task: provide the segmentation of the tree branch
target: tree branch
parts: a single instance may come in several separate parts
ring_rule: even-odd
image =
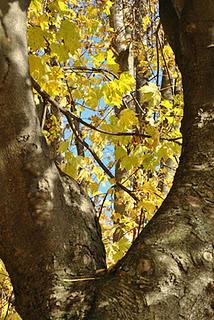
[[[119,80],[119,77],[117,75],[110,71],[106,69],[102,68],[87,67],[81,66],[77,66],[73,67],[64,67],[64,69],[65,71],[70,70],[74,71],[91,72],[103,74],[109,81],[112,80],[108,77],[107,77],[105,73],[107,73],[111,75],[115,79]],[[127,95],[130,95],[139,109],[140,110],[144,113],[144,111],[141,105],[137,99],[136,99],[135,95],[132,92]],[[124,103],[126,108],[127,107],[125,102],[123,99],[123,105]]]
[[[76,120],[87,127],[91,129],[107,135],[116,136],[138,136],[144,138],[153,138],[151,137],[153,136],[142,133],[136,132],[111,132],[100,129],[96,127],[89,123],[88,123],[72,113],[68,111],[63,109],[58,102],[54,99],[44,90],[41,87],[32,77],[31,79],[32,83],[35,90],[45,99],[53,106],[56,108],[66,116],[68,116]],[[160,140],[163,140],[175,142],[180,145],[182,144],[176,141],[183,138],[181,137],[177,137],[175,138],[160,138]]]
[[[104,164],[101,160],[85,141],[80,138],[73,124],[73,116],[70,112],[65,110],[44,90],[41,87],[32,77],[31,80],[34,88],[41,96],[49,101],[53,107],[57,108],[66,118],[77,140],[89,151],[96,161],[107,175],[112,179],[115,179],[114,175],[111,172]],[[137,203],[138,199],[133,193],[133,192],[120,183],[119,182],[115,182],[116,185],[122,189],[127,193],[128,193]]]
[[[91,149],[87,142],[81,139],[78,134],[76,130],[73,125],[72,119],[69,112],[65,111],[62,111],[62,112],[66,117],[71,128],[77,140],[89,151],[96,161],[107,175],[112,179],[115,179],[114,175],[111,172],[104,164],[94,151]],[[116,185],[122,189],[127,193],[128,193],[137,203],[138,199],[132,192],[132,191],[127,188],[122,184],[118,182],[115,182]]]

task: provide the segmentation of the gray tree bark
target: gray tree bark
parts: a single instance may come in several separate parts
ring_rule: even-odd
[[[16,297],[16,308],[24,320],[70,319],[105,320],[162,320],[166,319],[205,320],[214,319],[214,265],[213,261],[214,205],[214,118],[213,114],[214,102],[214,57],[213,53],[214,41],[214,4],[212,0],[190,0],[182,1],[182,6],[169,0],[160,0],[160,11],[162,22],[176,56],[177,62],[182,72],[185,102],[185,110],[182,124],[183,142],[182,156],[172,189],[158,212],[136,240],[126,255],[114,268],[107,272],[100,273],[99,269],[105,269],[105,255],[93,208],[88,198],[74,181],[59,172],[54,163],[49,160],[48,151],[42,138],[36,116],[28,70],[25,23],[28,0],[0,0],[0,76],[0,170],[1,174],[0,187],[0,254],[12,279]]]
[[[127,107],[137,113],[140,125],[143,129],[144,124],[144,120],[141,109],[139,109],[140,101],[140,93],[139,89],[146,83],[143,74],[139,72],[140,70],[139,62],[135,51],[137,42],[140,42],[140,38],[142,30],[141,24],[144,13],[144,6],[147,1],[139,1],[115,0],[111,10],[111,24],[114,30],[115,35],[112,41],[112,45],[116,52],[116,60],[119,66],[119,72],[127,72],[136,79],[135,92],[124,98],[125,102],[124,105],[119,108],[115,106],[115,114],[119,117],[120,113]],[[117,159],[115,166],[115,180],[122,185],[124,180],[129,180],[130,184],[129,188],[135,191],[136,180],[133,176],[129,178],[126,170],[121,167],[121,161]],[[126,211],[126,204],[123,200],[124,191],[120,187],[116,186],[115,188],[114,201],[114,208],[115,212],[120,214],[123,217],[129,215]],[[124,223],[117,223],[117,227],[113,235],[113,241],[116,242],[122,238],[125,232],[124,227]],[[135,234],[137,234],[137,226],[133,233],[133,238],[135,238]],[[139,218],[136,218],[136,222],[139,223]],[[115,146],[115,153],[117,150],[117,146]]]
[[[27,1],[0,0],[0,72],[1,76],[0,83],[0,170],[1,174],[0,185],[0,206],[1,218],[0,241],[0,254],[11,277],[16,299],[16,308],[23,319],[35,320],[42,319],[63,319],[69,314],[70,319],[82,319],[90,308],[94,293],[93,281],[83,281],[82,278],[95,278],[97,270],[105,268],[105,255],[95,214],[92,204],[77,183],[65,175],[61,175],[54,163],[50,161],[47,147],[41,135],[38,121],[36,116],[28,68],[26,37],[26,19]]]

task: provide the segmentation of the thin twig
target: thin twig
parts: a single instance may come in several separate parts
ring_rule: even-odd
[[[3,320],[6,320],[8,315],[10,306],[11,304],[13,293],[13,291],[12,291],[7,302],[8,303],[8,307],[7,308],[6,313]]]
[[[139,236],[141,229],[142,224],[143,216],[145,217],[144,211],[142,207],[141,210],[139,222],[137,232],[137,236]]]
[[[145,138],[151,138],[151,136],[149,135],[144,134],[135,132],[111,132],[100,129],[94,126],[93,125],[86,122],[80,118],[76,116],[73,114],[71,114],[71,117],[74,118],[81,123],[89,128],[99,132],[107,135],[118,136],[139,136]]]
[[[98,216],[98,222],[101,216],[104,205],[105,202],[110,190],[113,186],[112,186],[106,191],[108,192],[106,192],[101,205]]]
[[[170,86],[172,94],[173,96],[173,86],[172,81],[170,75],[169,68],[168,68],[166,60],[164,54],[162,45],[158,34],[157,33],[157,38],[160,45],[160,49],[163,61],[164,61],[164,65],[166,69],[168,77],[170,84]]]
[[[44,128],[47,115],[47,108],[48,108],[45,98],[43,101],[43,108],[41,122],[41,128],[43,131]]]
[[[159,48],[158,43],[159,45],[158,36],[158,32],[156,35],[156,48],[157,64],[157,73],[156,84],[158,88],[159,86],[159,81],[160,65],[160,61],[159,52]]]
[[[110,81],[111,79],[106,76],[106,73],[110,74],[113,78],[119,80],[119,77],[114,73],[106,69],[102,68],[87,67],[81,66],[77,66],[73,67],[64,67],[65,72],[70,70],[76,72],[74,71],[90,72],[103,74],[107,79],[108,80]],[[130,95],[134,101],[135,103],[142,112],[144,112],[141,105],[132,92],[127,95]],[[125,101],[123,99],[123,105],[124,103],[127,108]]]
[[[87,142],[81,139],[73,126],[71,118],[69,117],[64,113],[75,136],[84,147],[89,151],[96,161],[107,175],[112,179],[115,179],[114,175],[111,172],[104,164],[94,151],[93,151],[87,143]],[[127,188],[122,184],[118,182],[115,182],[115,184],[127,193],[137,202],[138,202],[138,198],[134,195],[132,191]]]
[[[102,74],[107,73],[118,80],[120,78],[117,75],[110,71],[106,69],[102,68],[87,67],[81,66],[76,66],[72,67],[66,67],[62,68],[66,71],[70,71],[69,70],[76,72],[74,71],[78,71],[98,73]]]

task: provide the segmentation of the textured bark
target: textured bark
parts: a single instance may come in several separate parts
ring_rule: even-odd
[[[26,6],[24,1],[0,1],[0,42],[1,46],[0,75],[0,169],[1,173],[0,188],[0,210],[1,214],[0,231],[0,253],[12,278],[16,299],[16,307],[24,320],[52,319],[125,320],[163,320],[167,319],[204,320],[214,319],[214,275],[213,271],[214,195],[214,118],[213,114],[214,100],[214,57],[213,53],[214,41],[214,5],[212,0],[190,0],[182,1],[182,6],[173,7],[174,1],[160,0],[160,11],[163,24],[172,46],[183,77],[185,108],[182,130],[184,142],[180,164],[176,174],[173,187],[159,211],[136,240],[124,258],[111,270],[97,277],[96,271],[105,267],[103,248],[93,209],[90,202],[75,182],[66,176],[60,174],[54,163],[49,160],[48,151],[42,139],[36,117],[28,71],[25,30]],[[82,277],[89,279],[83,282]]]
[[[62,319],[68,312],[71,319],[82,319],[90,307],[94,292],[92,282],[82,281],[81,278],[91,278],[96,277],[96,271],[105,267],[105,256],[93,207],[90,201],[78,185],[71,179],[60,173],[54,163],[49,160],[49,153],[41,135],[38,121],[35,113],[35,109],[28,70],[26,36],[26,1],[11,1],[1,0],[0,5],[0,76],[0,168],[0,206],[1,218],[0,241],[0,255],[4,262],[11,278],[16,298],[16,307],[22,318],[27,320],[50,319]],[[71,280],[79,278],[76,283]]]
[[[214,101],[214,57],[213,53],[214,7],[213,1],[209,0],[204,1],[194,0],[182,1],[182,6],[176,1],[178,7],[174,7],[172,1],[162,0],[160,4],[161,19],[176,56],[183,78],[185,109],[182,125],[182,130],[184,141],[180,164],[175,177],[174,184],[167,198],[158,212],[137,239],[126,255],[102,281],[99,286],[93,312],[88,319],[112,319],[145,320],[186,319],[203,320],[214,319],[214,279],[213,266],[214,198],[214,119],[213,115]]]

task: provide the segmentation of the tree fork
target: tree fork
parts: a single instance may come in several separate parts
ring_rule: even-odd
[[[214,6],[213,2],[209,0],[202,2],[198,0],[183,1],[179,17],[173,1],[160,0],[160,9],[161,19],[166,33],[174,51],[178,65],[182,73],[185,105],[184,116],[182,123],[182,130],[184,141],[180,164],[176,174],[173,186],[168,196],[159,210],[134,243],[124,258],[119,262],[108,276],[98,292],[94,312],[89,319],[126,319],[130,320],[175,319],[183,319],[206,320],[214,318],[214,312],[213,303],[214,299],[213,248],[214,216],[214,140],[213,136],[214,124],[213,110],[214,104],[214,57],[213,52]]]
[[[1,109],[0,124],[0,168],[1,172],[0,193],[1,230],[0,235],[0,254],[4,261],[11,277],[16,297],[16,307],[24,320],[52,319],[127,320],[181,319],[208,320],[214,318],[213,234],[214,230],[214,147],[213,128],[214,84],[213,27],[214,5],[212,0],[185,0],[179,17],[173,5],[175,2],[160,0],[160,11],[163,24],[176,56],[183,78],[185,105],[184,117],[182,127],[184,142],[180,164],[176,174],[173,186],[167,198],[152,220],[138,237],[124,258],[111,270],[96,279],[96,271],[105,268],[104,251],[91,203],[77,184],[65,175],[60,175],[54,164],[48,159],[48,151],[42,139],[35,111],[28,72],[25,24],[27,1],[2,1],[0,3],[1,17],[0,34],[1,52],[0,75],[0,105]],[[177,16],[177,29],[173,20]]]

